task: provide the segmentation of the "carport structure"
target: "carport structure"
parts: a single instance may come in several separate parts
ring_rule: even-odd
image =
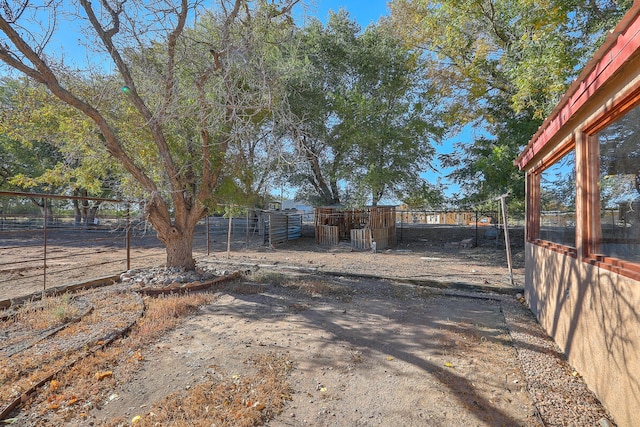
[[[640,103],[640,4],[636,3],[611,33],[514,163],[527,174],[527,209],[525,294],[531,309],[547,332],[551,335],[620,425],[636,425],[640,408],[640,276]]]

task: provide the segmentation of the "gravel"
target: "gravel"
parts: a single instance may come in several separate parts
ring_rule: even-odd
[[[533,399],[540,419],[545,426],[598,426],[607,427],[616,425],[578,373],[570,366],[561,350],[544,331],[530,311],[512,298],[504,298],[502,303],[503,311],[527,384],[527,388]]]

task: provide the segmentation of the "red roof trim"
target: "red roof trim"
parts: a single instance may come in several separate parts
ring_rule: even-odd
[[[603,45],[585,67],[581,74],[574,82],[550,115],[542,124],[525,149],[513,163],[522,170],[548,142],[555,136],[565,123],[573,117],[604,84],[611,78],[634,53],[640,49],[640,5],[634,4],[609,36]]]

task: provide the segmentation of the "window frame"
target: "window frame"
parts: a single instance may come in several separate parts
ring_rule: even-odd
[[[527,176],[527,197],[529,201],[529,211],[527,214],[527,240],[528,242],[544,248],[576,259],[578,252],[577,247],[573,247],[568,245],[546,240],[540,238],[541,228],[541,197],[542,193],[541,189],[542,173],[558,162],[565,156],[573,150],[575,155],[576,181],[578,177],[579,170],[578,166],[579,158],[575,139],[571,138],[569,141],[561,145],[545,157]],[[579,219],[576,205],[576,229],[577,231]],[[576,204],[579,196],[578,185],[576,185]],[[576,246],[578,246],[578,236],[576,230]]]
[[[584,126],[585,152],[581,159],[584,164],[583,178],[584,188],[578,196],[582,198],[586,214],[580,219],[583,226],[581,258],[583,262],[640,281],[640,262],[634,262],[598,253],[597,249],[602,236],[599,190],[600,168],[600,143],[599,134],[609,126],[619,120],[628,113],[635,108],[640,107],[640,89],[620,102],[606,114],[591,123]]]

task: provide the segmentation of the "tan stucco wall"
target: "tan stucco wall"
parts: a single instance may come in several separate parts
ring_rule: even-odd
[[[640,426],[640,283],[556,252],[528,243],[526,247],[526,265],[525,294],[531,309],[545,330],[555,340],[566,355],[571,365],[577,370],[614,418],[618,426]]]

